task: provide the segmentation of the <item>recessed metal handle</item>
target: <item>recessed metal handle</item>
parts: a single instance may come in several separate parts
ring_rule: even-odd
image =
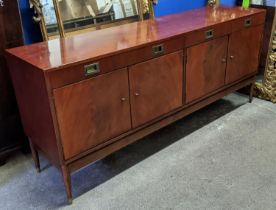
[[[89,76],[100,72],[100,66],[98,62],[94,63],[87,65],[84,66],[85,72],[85,76]]]
[[[252,25],[252,19],[251,18],[247,18],[246,20],[245,18],[244,25],[246,27],[248,27]]]
[[[214,29],[210,29],[210,30],[205,31],[205,38],[208,39],[215,37],[214,36]]]
[[[160,45],[153,46],[152,48],[152,52],[154,56],[157,56],[165,54],[164,53],[164,44],[160,44]]]

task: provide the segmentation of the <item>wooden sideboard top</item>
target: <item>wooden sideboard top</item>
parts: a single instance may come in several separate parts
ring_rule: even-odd
[[[165,40],[172,37],[188,33],[197,30],[207,28],[220,23],[260,13],[265,13],[265,10],[252,8],[247,9],[243,9],[239,7],[229,8],[213,8],[208,7],[190,11],[145,21],[131,23],[110,28],[81,34],[70,37],[62,38],[20,47],[7,50],[7,52],[23,60],[24,60],[42,70],[46,71],[51,69],[55,69],[86,61],[100,59],[112,55],[142,47],[146,45]]]

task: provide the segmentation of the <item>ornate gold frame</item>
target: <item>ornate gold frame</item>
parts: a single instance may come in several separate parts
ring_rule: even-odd
[[[208,6],[218,6],[220,2],[220,0],[208,0],[207,2]]]
[[[39,22],[42,34],[43,40],[49,40],[50,38],[47,32],[47,30],[45,20],[43,16],[42,7],[40,0],[29,0],[32,7],[34,7],[34,8],[36,15],[36,16],[32,18],[37,22]],[[142,21],[144,20],[144,15],[147,11],[149,13],[149,17],[152,18],[154,17],[153,10],[153,0],[137,0],[139,17],[139,20]],[[64,38],[66,35],[64,28],[59,5],[58,0],[52,0],[54,5],[57,22],[59,33],[59,37]]]
[[[276,103],[276,10],[275,8],[275,12],[273,24],[269,50],[267,60],[266,68],[263,81],[260,83],[257,82],[255,88],[255,96],[259,97],[259,98],[271,101],[275,103]]]

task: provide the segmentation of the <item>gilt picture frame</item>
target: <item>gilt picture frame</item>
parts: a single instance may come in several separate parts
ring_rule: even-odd
[[[272,26],[272,29],[270,41],[266,64],[264,76],[263,77],[262,82],[256,82],[255,87],[255,94],[254,94],[256,97],[276,103],[276,9],[275,9],[274,13],[274,18]]]

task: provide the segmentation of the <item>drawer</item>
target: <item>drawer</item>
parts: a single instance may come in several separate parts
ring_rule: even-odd
[[[120,54],[111,56],[98,60],[90,61],[85,63],[59,69],[54,70],[47,72],[47,77],[52,89],[60,87],[77,82],[96,76],[129,66],[135,64],[143,62],[162,55],[169,54],[176,51],[182,50],[184,45],[184,40],[183,36],[179,36],[171,39],[153,44],[140,48],[128,52],[124,52]]]
[[[231,29],[232,27],[232,32],[244,29],[245,28],[246,28],[259,25],[264,24],[265,20],[265,13],[261,13],[257,14],[250,16],[238,19],[231,22],[232,24]]]
[[[230,33],[231,31],[231,23],[229,22],[227,22],[222,24],[211,26],[213,27],[207,27],[207,28],[192,32],[188,33],[185,39],[185,47],[187,47],[201,43],[215,38],[221,37]]]

